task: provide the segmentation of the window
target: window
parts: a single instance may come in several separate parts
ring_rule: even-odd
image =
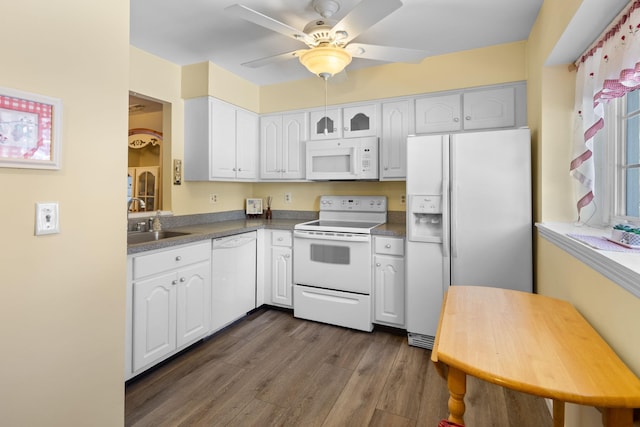
[[[619,140],[616,161],[617,168],[616,175],[616,181],[618,201],[615,214],[622,217],[640,217],[640,91],[638,90],[629,93],[620,100],[621,108],[619,124]]]
[[[607,226],[624,222],[640,223],[640,90],[635,90],[620,98],[611,101],[605,105],[605,127],[596,135],[593,148],[594,160],[594,181],[595,199],[593,205],[586,208],[587,223],[596,226]]]

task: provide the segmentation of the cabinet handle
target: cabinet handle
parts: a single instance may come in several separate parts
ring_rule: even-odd
[[[376,263],[376,267],[380,267],[381,265],[381,263]]]
[[[277,238],[277,241],[283,241],[283,239],[284,238],[281,237]]]
[[[458,121],[459,123],[459,118],[457,117],[456,117],[452,120],[457,123]]]
[[[384,170],[388,170],[388,166],[387,168],[385,165]]]
[[[466,116],[465,119],[467,120],[471,120],[471,116]]]
[[[387,244],[386,243],[385,248],[391,248],[391,244]]]
[[[174,279],[173,281],[172,279],[172,285],[176,285],[178,282],[178,281]]]
[[[235,173],[236,169],[235,167],[231,169],[233,170],[231,171],[234,171]]]
[[[182,259],[182,257],[180,256],[176,256],[175,259],[177,261],[181,261]]]
[[[243,170],[240,168],[238,168],[239,173],[241,171]]]
[[[285,253],[284,258],[290,258],[290,254],[286,254]]]
[[[184,283],[186,280],[186,278],[184,277],[182,277],[179,279],[181,283]]]

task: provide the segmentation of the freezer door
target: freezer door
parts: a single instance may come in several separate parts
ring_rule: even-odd
[[[449,135],[426,135],[422,136],[412,136],[407,139],[407,173],[406,188],[407,194],[429,194],[433,195],[442,193],[443,183],[443,146],[448,145]]]
[[[451,281],[451,285],[484,285],[532,292],[532,231],[530,135],[528,128],[499,131],[459,134],[451,136]]]

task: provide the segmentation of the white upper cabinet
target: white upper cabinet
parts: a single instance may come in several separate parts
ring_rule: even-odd
[[[314,110],[309,113],[311,127],[310,130],[310,140],[318,140],[337,139],[342,138],[342,109],[338,108],[331,109]]]
[[[258,138],[259,116],[256,114],[211,97],[203,97],[185,100],[185,159],[184,172],[185,180],[201,181],[214,180],[256,180],[258,176]]]
[[[526,125],[526,119],[523,115],[525,102],[524,85],[481,89],[446,95],[428,96],[416,99],[415,109],[416,113],[416,133],[440,133],[472,130],[513,127],[517,125]]]
[[[378,114],[379,104],[370,104],[343,108],[343,135],[345,138],[354,137],[378,136],[378,128],[377,124],[378,120]]]
[[[310,137],[311,140],[321,140],[357,137],[374,136],[378,136],[378,116],[379,104],[371,104],[347,106],[343,108],[333,108],[325,110],[315,110],[310,112],[310,124],[311,122]]]
[[[515,87],[504,87],[502,88],[466,92],[463,96],[464,122],[464,129],[469,130],[495,128],[511,127],[515,126],[515,112],[516,108]]]
[[[380,180],[406,179],[406,139],[410,132],[409,123],[410,112],[408,99],[403,101],[388,102],[382,103],[382,117],[380,147]]]
[[[260,120],[260,152],[261,156],[260,167],[260,179],[305,179],[305,144],[308,132],[307,114],[303,112],[287,114],[264,116]]]
[[[416,133],[434,133],[451,132],[461,130],[462,126],[461,115],[461,94],[456,94],[437,96],[432,96],[416,99],[415,109],[416,113],[416,120],[415,125],[416,129]]]

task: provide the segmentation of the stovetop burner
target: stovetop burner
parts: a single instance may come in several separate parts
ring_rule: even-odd
[[[387,214],[385,196],[321,196],[320,201],[320,206],[319,219],[299,224],[293,227],[298,230],[319,231],[331,232],[370,233],[371,229],[385,223]]]

